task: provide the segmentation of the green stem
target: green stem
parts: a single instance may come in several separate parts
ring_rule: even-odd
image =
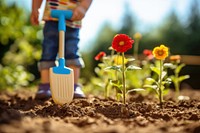
[[[105,98],[106,100],[109,96],[109,91],[108,87],[110,80],[111,79],[108,79],[106,84],[105,87]]]
[[[116,51],[112,50],[111,53],[111,66],[113,66],[114,62],[114,52]]]
[[[134,45],[134,57],[137,61],[138,57],[138,51],[139,41],[136,40],[135,44]]]
[[[160,60],[160,69],[159,82],[159,97],[160,105],[162,108],[163,100],[163,95],[162,92],[163,94],[162,89],[162,76],[163,66],[163,62],[164,61]]]
[[[125,105],[126,101],[126,93],[125,80],[125,70],[124,57],[124,51],[122,54],[122,76],[123,90],[123,102]]]
[[[176,95],[176,99],[178,99],[179,93],[179,86],[180,88],[178,78],[178,73],[175,73],[175,85]]]
[[[119,94],[117,87],[115,86],[114,88],[116,92],[115,97],[116,95],[117,102],[118,100],[118,92]],[[116,76],[115,81],[118,82],[118,73],[119,72],[115,71],[115,78]]]

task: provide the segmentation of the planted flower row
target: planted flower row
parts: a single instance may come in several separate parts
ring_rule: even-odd
[[[109,97],[110,88],[116,90],[116,99],[119,100],[121,99],[124,104],[126,103],[126,96],[129,92],[136,91],[145,91],[148,89],[153,89],[157,95],[159,100],[160,105],[162,106],[163,100],[163,94],[168,84],[173,83],[175,87],[177,98],[179,95],[179,86],[181,82],[189,77],[189,75],[180,76],[179,74],[181,70],[185,65],[180,62],[180,56],[170,56],[171,60],[171,63],[166,63],[165,60],[169,55],[169,49],[166,45],[162,44],[154,48],[153,51],[145,49],[143,53],[148,57],[141,61],[138,60],[138,52],[139,42],[142,37],[140,33],[136,33],[134,36],[135,40],[125,34],[119,34],[115,35],[113,39],[111,48],[109,48],[111,51],[111,55],[107,56],[105,52],[100,52],[95,58],[95,60],[100,60],[101,62],[98,67],[97,76],[99,72],[104,73],[98,77],[104,79],[106,78],[100,76],[107,75],[108,78],[104,81],[105,94],[105,98]],[[125,56],[125,52],[126,52],[132,48],[134,43],[134,47],[133,56],[129,57]],[[174,75],[169,76],[167,73],[167,69],[170,69],[174,70]],[[153,71],[153,76],[152,74]]]

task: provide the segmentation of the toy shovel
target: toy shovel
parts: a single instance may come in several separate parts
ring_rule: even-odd
[[[70,19],[72,16],[72,11],[70,10],[52,10],[51,12],[51,16],[54,18],[58,18],[58,22],[59,38],[59,53],[58,51],[59,57],[58,62],[58,66],[57,66],[50,68],[50,85],[53,101],[57,104],[62,105],[66,103],[68,104],[73,100],[74,90],[74,74],[73,70],[65,66],[64,51],[65,32],[66,30],[66,19]]]

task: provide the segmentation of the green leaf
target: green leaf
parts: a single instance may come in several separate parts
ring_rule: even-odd
[[[121,66],[110,66],[108,67],[107,67],[103,70],[115,70],[121,72]]]
[[[190,78],[190,76],[188,75],[184,75],[182,76],[181,76],[178,78],[179,82],[183,82],[182,81]]]
[[[111,62],[111,57],[109,56],[104,56],[103,59],[103,63],[106,64],[110,64]]]
[[[163,90],[163,95],[167,95],[168,94],[170,89],[167,88]]]
[[[110,83],[111,85],[116,87],[120,89],[121,87],[122,89],[122,84],[117,80],[110,80]]]
[[[117,99],[119,102],[120,98],[124,97],[123,96],[122,93],[117,93]]]
[[[132,65],[128,66],[126,69],[127,71],[140,70],[142,68]]]
[[[155,79],[151,78],[146,78],[147,81],[151,83],[156,83]]]
[[[106,65],[104,63],[100,63],[97,65],[101,68],[104,68]]]
[[[131,62],[129,61],[134,61],[136,59],[134,58],[127,58],[128,61]]]
[[[168,82],[172,82],[172,79],[171,78],[167,78],[166,81]]]
[[[164,63],[164,68],[168,68],[175,69],[176,66],[171,63]]]
[[[147,88],[151,88],[157,90],[158,86],[156,85],[145,85],[142,87]]]
[[[171,78],[168,78],[164,81],[162,81],[162,85],[169,84],[171,84],[172,81]]]
[[[170,78],[174,83],[175,80],[176,79],[174,75],[171,75]]]
[[[167,74],[167,73],[168,72],[164,71],[163,70],[161,78],[163,79]]]
[[[128,90],[127,93],[138,91],[145,91],[145,89],[141,88],[136,88],[134,89]]]
[[[158,75],[160,75],[160,70],[156,67],[150,67],[150,69]]]
[[[105,86],[105,84],[103,83],[97,83],[96,85],[99,87],[104,88]]]
[[[184,64],[182,64],[176,67],[178,68],[175,69],[175,73],[180,73],[181,69],[186,65]]]

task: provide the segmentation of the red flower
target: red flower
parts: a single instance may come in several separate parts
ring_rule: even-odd
[[[146,48],[143,52],[144,55],[147,56],[152,55],[152,51],[147,49]]]
[[[106,53],[104,52],[100,52],[95,56],[95,60],[97,60],[97,61],[101,59],[102,57],[106,56]]]
[[[121,52],[126,52],[128,50],[132,48],[132,44],[134,43],[134,39],[133,41],[128,35],[124,34],[117,34],[113,39],[112,46],[115,51],[119,52],[123,53]]]
[[[147,59],[152,60],[154,57],[152,53],[152,50],[145,49],[144,51],[143,49],[143,53],[146,57],[147,55]]]

